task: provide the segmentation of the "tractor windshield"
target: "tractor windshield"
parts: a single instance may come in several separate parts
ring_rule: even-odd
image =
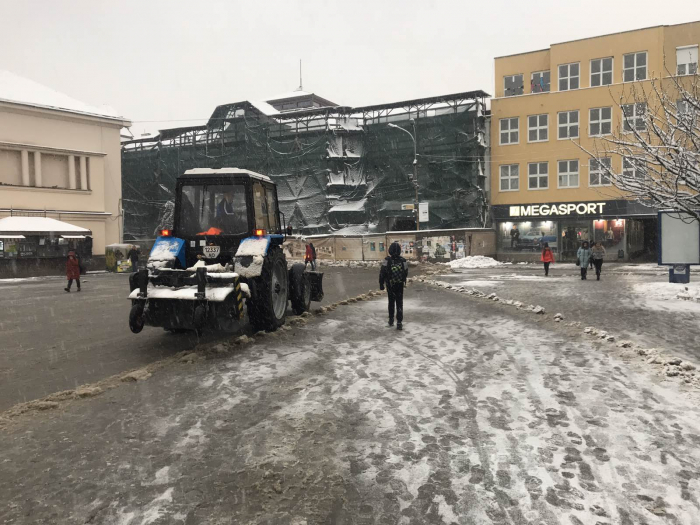
[[[244,235],[249,233],[245,186],[241,184],[232,184],[230,185],[182,185],[181,191],[178,227],[178,235],[186,236],[207,235]]]

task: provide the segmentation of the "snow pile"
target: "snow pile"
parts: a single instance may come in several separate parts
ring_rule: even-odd
[[[468,256],[463,258],[454,260],[447,263],[452,269],[465,269],[488,268],[502,266],[504,263],[497,261],[493,258],[482,256]]]
[[[168,261],[173,260],[176,258],[181,246],[181,241],[177,239],[167,239],[161,238],[154,246],[149,256],[149,262],[154,261]]]
[[[700,302],[700,283],[696,282],[687,284],[682,284],[663,282],[654,282],[650,283],[639,283],[634,285],[634,292],[644,295],[647,299],[665,301],[682,300],[696,302]]]
[[[270,240],[268,237],[259,237],[255,238],[245,238],[240,244],[235,257],[248,256],[254,256],[258,255],[263,256],[266,254]]]

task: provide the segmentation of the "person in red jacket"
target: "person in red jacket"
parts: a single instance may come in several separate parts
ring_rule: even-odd
[[[67,288],[63,288],[66,292],[70,292],[70,289],[74,279],[77,285],[77,291],[80,292],[81,290],[80,275],[80,265],[79,260],[73,250],[69,250],[68,257],[66,263],[66,276],[68,280]]]
[[[545,242],[544,245],[541,256],[541,260],[544,264],[545,276],[548,276],[549,268],[551,263],[556,262],[552,251],[548,243]]]
[[[305,266],[310,263],[312,271],[315,271],[316,267],[316,252],[314,247],[312,243],[306,244],[305,257]]]

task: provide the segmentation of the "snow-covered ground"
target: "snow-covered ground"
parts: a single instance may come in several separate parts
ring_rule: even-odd
[[[680,284],[665,282],[634,283],[634,292],[646,303],[647,307],[657,309],[677,311],[695,311],[700,314],[700,282],[692,282],[688,284]]]

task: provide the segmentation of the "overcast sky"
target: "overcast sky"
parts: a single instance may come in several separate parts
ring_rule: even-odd
[[[216,105],[249,99],[258,100],[298,88],[298,60],[303,59],[303,88],[343,105],[368,105],[477,89],[493,93],[493,57],[543,48],[557,42],[651,26],[700,20],[700,0],[677,0],[665,5],[657,0],[532,0],[528,1],[492,0],[481,2],[466,0],[348,0],[166,1],[122,0],[115,2],[89,0],[0,0],[0,68],[25,76],[92,105],[109,105],[134,122],[133,133],[206,122]]]

